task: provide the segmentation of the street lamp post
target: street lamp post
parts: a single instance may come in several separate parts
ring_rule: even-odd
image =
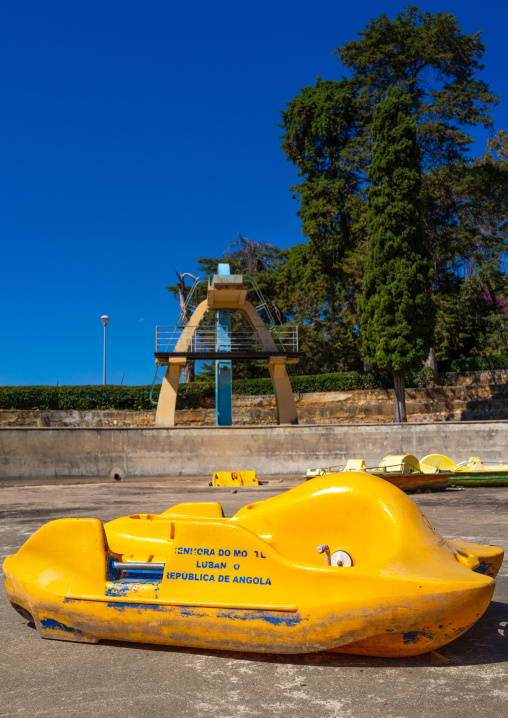
[[[103,325],[104,329],[103,357],[103,385],[106,385],[106,328],[110,318],[106,315],[101,316],[101,321]]]

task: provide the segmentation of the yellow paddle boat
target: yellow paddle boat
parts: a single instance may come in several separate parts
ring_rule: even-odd
[[[214,472],[212,480],[209,484],[211,486],[216,486],[220,487],[229,486],[258,486],[259,484],[255,471],[251,470],[242,470],[240,471],[220,471]]]
[[[439,454],[430,454],[423,458],[420,463],[431,467],[441,474],[449,474],[449,484],[456,486],[508,486],[508,463],[501,461],[484,461],[479,457],[472,457],[467,461],[457,464],[447,456]]]
[[[203,648],[290,654],[325,650],[379,656],[410,656],[436,649],[461,635],[479,619],[489,605],[504,552],[498,548],[443,539],[418,508],[403,492],[384,480],[361,472],[349,472],[316,478],[278,496],[247,505],[228,520],[218,503],[180,504],[161,514],[134,514],[103,525],[98,519],[60,519],[44,525],[14,554],[5,559],[6,590],[12,606],[27,619],[33,621],[42,637],[92,643],[104,639],[143,642]]]
[[[387,455],[380,461],[370,461],[370,468],[364,459],[349,459],[346,464],[341,466],[307,470],[305,478],[308,479],[328,474],[340,472],[363,471],[380,477],[408,493],[423,491],[441,491],[446,489],[448,485],[448,474],[441,472],[436,467],[420,462],[414,455]]]

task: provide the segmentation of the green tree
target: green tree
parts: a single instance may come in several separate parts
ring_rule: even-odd
[[[298,176],[304,177],[304,181],[290,189],[299,200],[298,214],[302,223],[302,233],[310,239],[333,266],[354,243],[352,235],[353,209],[351,201],[361,189],[361,173],[356,165],[355,152],[361,133],[358,118],[355,83],[345,79],[339,82],[317,79],[316,87],[304,87],[281,114],[283,121],[280,126],[284,129],[282,148],[288,159],[298,167]]]
[[[396,85],[403,87],[410,94],[411,108],[416,121],[422,168],[438,166],[463,158],[466,150],[473,140],[466,130],[479,124],[487,128],[493,127],[490,110],[499,101],[485,82],[476,76],[484,68],[480,61],[486,48],[480,40],[481,32],[471,35],[463,32],[455,16],[445,12],[421,12],[417,6],[409,5],[392,20],[385,15],[372,19],[358,35],[359,39],[351,41],[337,48],[336,52],[343,65],[353,73],[353,80],[358,86],[358,106],[367,126],[378,103],[385,96],[388,89]]]
[[[290,189],[298,199],[303,235],[309,238],[309,245],[299,244],[286,251],[279,272],[279,292],[285,312],[300,325],[304,354],[299,365],[299,370],[309,373],[359,367],[361,363],[357,307],[358,276],[351,269],[360,265],[351,258],[357,258],[358,246],[362,244],[362,216],[366,208],[364,189],[365,163],[358,151],[363,129],[358,121],[356,84],[347,79],[337,82],[318,79],[316,86],[303,88],[282,113],[283,151],[296,166],[303,181]]]
[[[439,347],[438,359],[456,359],[464,356],[502,354],[508,353],[508,282],[506,273],[487,263],[477,267],[474,274],[457,280],[454,286],[436,295],[437,313],[436,333]]]
[[[474,273],[476,267],[486,263],[504,263],[508,237],[508,160],[503,153],[503,145],[506,141],[506,132],[500,132],[496,137],[489,139],[485,156],[468,162],[458,162],[440,167],[423,175],[422,191],[423,215],[427,246],[432,256],[435,273],[435,286],[438,290],[445,285],[450,277],[464,277]]]
[[[303,354],[298,365],[298,372],[305,374],[325,373],[359,368],[361,364],[360,346],[356,329],[356,318],[350,309],[349,299],[343,283],[333,281],[320,251],[310,242],[296,245],[284,251],[284,260],[279,267],[276,276],[277,300],[289,322],[299,326],[299,338]]]
[[[506,132],[501,131],[494,138],[490,138],[484,156],[469,162],[458,162],[427,172],[423,177],[422,191],[423,217],[427,246],[431,254],[434,271],[433,291],[438,311],[436,331],[437,358],[454,358],[471,353],[487,353],[504,344],[505,307],[508,228],[508,152]]]
[[[493,127],[490,111],[499,99],[477,75],[483,68],[481,59],[485,49],[479,34],[463,34],[456,17],[446,12],[421,12],[416,6],[408,6],[392,20],[383,15],[370,21],[358,38],[336,49],[338,56],[349,70],[358,86],[358,111],[367,130],[377,103],[391,86],[399,83],[410,94],[412,112],[416,121],[422,168],[426,170],[422,179],[422,216],[425,232],[425,242],[432,258],[434,269],[433,292],[438,306],[451,308],[454,296],[464,301],[463,291],[470,297],[474,282],[467,281],[477,270],[491,268],[495,274],[505,251],[507,184],[501,161],[494,162],[493,153],[501,160],[505,145],[503,133],[489,143],[488,151],[480,162],[468,158],[467,151],[472,142],[468,129],[479,124],[486,128]],[[467,333],[463,324],[459,334],[470,338],[462,345],[465,351],[469,340],[481,342],[479,332]],[[368,130],[365,134],[362,152],[369,154],[372,139]],[[439,326],[443,326],[444,312],[439,311]],[[438,347],[438,355],[443,355],[446,344]],[[478,318],[472,316],[470,323],[475,326]],[[492,330],[497,323],[485,322]],[[465,305],[473,309],[474,303],[465,301]],[[436,341],[442,337],[438,330]]]
[[[421,196],[425,241],[435,268],[433,288],[437,300],[449,291],[452,297],[466,276],[477,268],[501,266],[506,246],[506,183],[500,170],[507,139],[502,133],[491,142],[482,166],[468,157],[468,150],[472,141],[469,131],[475,125],[492,128],[491,110],[499,100],[479,77],[484,49],[479,33],[472,35],[463,32],[456,17],[446,12],[421,12],[416,6],[408,6],[392,20],[384,15],[370,21],[356,38],[336,49],[337,55],[352,76],[347,80],[325,81],[318,77],[315,87],[304,87],[282,113],[283,151],[298,169],[302,182],[291,190],[298,199],[303,234],[323,253],[325,269],[332,283],[341,285],[349,313],[358,319],[358,296],[366,250],[366,225],[365,197],[369,182],[368,168],[371,161],[373,114],[391,86],[400,85],[409,94],[412,115],[416,123],[420,162],[423,171]],[[352,341],[359,332],[353,328]],[[345,305],[338,304],[340,313]]]
[[[364,353],[371,367],[378,372],[392,372],[394,376],[394,422],[406,421],[404,386],[404,376],[409,370],[419,367],[427,355],[432,342],[434,330],[434,309],[429,294],[432,271],[431,262],[425,247],[421,220],[420,191],[421,180],[420,155],[416,137],[416,125],[411,115],[411,99],[408,93],[401,93],[400,88],[392,88],[379,104],[375,114],[372,130],[373,143],[372,160],[369,170],[370,179],[368,221],[370,241],[360,305]]]

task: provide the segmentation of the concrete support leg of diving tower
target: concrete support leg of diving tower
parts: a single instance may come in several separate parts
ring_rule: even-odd
[[[155,426],[171,427],[175,425],[176,401],[181,372],[186,363],[186,359],[179,358],[178,361],[170,359],[162,384],[158,402],[155,420]]]
[[[286,357],[271,357],[268,361],[268,365],[274,388],[277,413],[277,420],[278,424],[298,424],[298,420],[296,407],[293,392],[286,367]]]

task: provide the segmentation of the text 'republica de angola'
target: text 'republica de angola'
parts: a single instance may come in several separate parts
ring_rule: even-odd
[[[272,585],[270,578],[246,576],[240,576],[236,575],[232,577],[226,574],[219,574],[219,575],[187,572],[168,572],[167,577],[168,579],[177,580],[187,580],[211,582],[216,582],[245,584],[266,585]]]

